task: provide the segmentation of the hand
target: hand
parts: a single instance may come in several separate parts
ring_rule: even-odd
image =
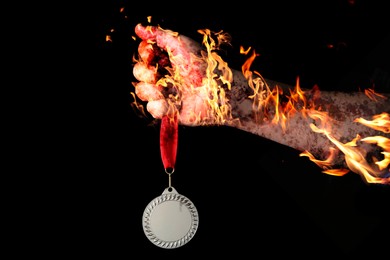
[[[210,91],[207,86],[206,75],[207,64],[202,55],[204,50],[200,44],[189,38],[172,31],[163,29],[157,26],[145,26],[138,24],[135,28],[135,33],[142,40],[139,45],[138,50],[139,57],[133,68],[134,77],[140,82],[135,83],[135,93],[139,99],[147,102],[146,109],[155,119],[160,119],[165,115],[171,112],[177,111],[179,123],[185,125],[198,125],[213,122],[213,118],[208,100],[210,95]]]

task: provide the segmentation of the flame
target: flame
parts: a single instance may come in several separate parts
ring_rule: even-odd
[[[248,97],[253,100],[252,107],[253,111],[256,113],[255,117],[257,121],[267,120],[274,124],[279,124],[285,132],[287,127],[288,119],[298,111],[298,108],[304,113],[307,107],[307,102],[304,91],[300,88],[299,77],[297,77],[295,89],[290,91],[289,95],[284,95],[288,102],[281,102],[281,97],[283,94],[283,90],[281,87],[277,86],[271,90],[269,86],[264,82],[266,82],[259,72],[250,70],[252,63],[258,55],[254,50],[252,54],[245,62],[242,66],[242,73],[248,81],[249,85],[253,92],[254,93]],[[249,50],[245,51],[241,47],[241,53],[246,54]],[[253,78],[253,73],[254,73],[259,77]],[[273,114],[272,118],[269,117]]]
[[[231,83],[233,80],[233,74],[227,63],[217,54],[216,50],[218,50],[222,44],[230,44],[230,35],[225,33],[222,31],[215,33],[207,29],[203,30],[198,30],[199,33],[203,34],[203,44],[206,48],[207,52],[203,56],[207,63],[206,76],[203,82],[204,90],[210,98],[208,100],[208,104],[211,108],[210,113],[208,116],[216,120],[217,124],[223,124],[232,120],[231,109],[229,101],[226,95],[226,90],[231,90]],[[222,72],[221,74],[216,74],[216,69]],[[212,36],[216,37],[217,41],[216,42]]]
[[[367,183],[390,184],[389,170],[387,168],[390,163],[390,139],[382,136],[373,136],[362,139],[359,134],[351,141],[344,144],[336,139],[332,134],[331,126],[328,122],[329,118],[326,113],[314,110],[310,110],[308,114],[313,119],[321,121],[319,127],[314,124],[309,125],[314,132],[324,134],[345,156],[345,162],[350,170],[361,175]],[[375,163],[374,165],[370,164],[366,159],[366,152],[357,145],[358,141],[360,141],[378,145],[383,151],[384,159],[380,160],[374,157],[372,158]],[[314,162],[318,165],[325,168],[329,165],[327,160],[322,162],[317,160],[307,151],[306,151],[299,156],[308,156],[310,160]],[[334,175],[344,175],[346,169],[341,169],[341,171],[334,170],[330,171],[328,169],[322,172]],[[375,128],[382,129],[382,127],[377,127],[377,123],[376,119],[383,116],[376,115],[372,121],[365,121],[367,125],[371,122],[376,122],[373,124]],[[387,119],[380,121],[384,124],[390,123],[390,121],[385,117]]]
[[[310,104],[307,98],[307,93],[301,89],[299,78],[297,76],[295,87],[287,93],[278,85],[271,89],[259,72],[250,70],[254,60],[260,55],[250,47],[245,50],[241,45],[240,53],[249,56],[241,67],[241,71],[247,81],[252,93],[248,98],[252,100],[252,110],[256,121],[280,126],[284,132],[288,127],[289,119],[298,113],[316,123],[308,124],[311,130],[326,137],[335,146],[330,148],[327,158],[319,161],[310,151],[304,151],[299,155],[307,157],[322,169],[323,173],[335,176],[342,176],[351,171],[361,175],[367,183],[390,184],[390,175],[388,167],[390,163],[390,139],[383,136],[371,136],[363,138],[358,134],[351,140],[345,143],[338,140],[334,135],[333,120],[327,112],[321,110],[316,103],[320,93],[319,88],[315,85],[310,92],[311,98]],[[202,111],[193,110],[190,116],[192,121],[197,124],[229,124],[233,122],[239,122],[238,118],[233,117],[227,93],[231,88],[233,80],[233,74],[227,63],[217,53],[221,45],[230,43],[230,36],[222,31],[218,32],[213,32],[208,29],[198,30],[203,36],[203,44],[205,48],[200,57],[194,55],[186,56],[185,54],[181,55],[169,56],[173,64],[187,64],[189,58],[191,63],[206,64],[206,75],[202,80],[201,84],[188,85],[188,81],[184,81],[185,74],[191,75],[190,67],[181,68],[181,75],[176,68],[166,67],[168,73],[158,80],[156,84],[165,88],[173,89],[168,96],[168,115],[177,115],[182,103],[182,98],[187,91],[193,92],[192,94],[200,96],[200,100],[206,104],[209,109]],[[385,133],[390,133],[390,116],[387,112],[372,116],[372,120],[356,117],[355,122]],[[371,157],[372,163],[366,160],[367,152],[361,147],[360,142],[378,146],[382,151],[383,158]],[[336,169],[332,168],[334,160],[339,153],[343,153],[347,168]],[[377,93],[372,89],[368,89],[364,92],[373,102],[386,97]],[[172,35],[179,36],[175,31],[164,30]]]
[[[248,81],[249,87],[253,90],[253,94],[249,98],[253,99],[253,109],[258,115],[262,115],[264,118],[255,117],[259,120],[267,120],[274,124],[278,124],[285,131],[290,117],[299,112],[305,117],[309,117],[317,122],[317,124],[310,124],[311,130],[317,133],[325,135],[344,155],[348,169],[343,168],[339,169],[333,169],[332,166],[337,150],[331,146],[328,157],[324,160],[318,160],[308,151],[301,152],[300,156],[306,156],[313,162],[322,168],[324,173],[336,176],[342,176],[351,171],[361,175],[367,183],[390,184],[390,176],[388,167],[390,163],[390,140],[382,136],[373,136],[362,139],[358,133],[353,140],[346,143],[339,142],[332,134],[332,118],[325,112],[316,107],[315,101],[316,97],[314,96],[312,103],[308,104],[305,96],[305,92],[300,88],[299,77],[297,77],[295,89],[285,96],[286,102],[281,102],[281,96],[284,94],[282,89],[278,86],[271,90],[264,80],[258,81],[263,78],[259,72],[249,70],[255,58],[260,55],[253,50],[251,55],[242,66],[242,73]],[[390,115],[384,112],[374,116],[372,121],[361,118],[358,118],[353,121],[386,133],[390,133]],[[384,158],[380,160],[374,157],[371,159],[376,163],[370,164],[366,159],[366,152],[357,145],[358,141],[374,144],[378,145],[383,151],[382,153]],[[387,98],[371,89],[367,89],[365,93],[371,100],[376,101],[380,98]],[[240,52],[244,54],[248,54],[249,50],[245,51],[242,46]],[[315,94],[319,95],[318,88],[313,88]],[[260,77],[253,79],[253,73]]]
[[[251,47],[248,47],[248,49],[246,51],[243,46],[240,46],[240,53],[246,55],[248,54],[251,49]]]
[[[230,36],[222,31],[218,32],[213,32],[207,29],[197,31],[203,35],[203,44],[207,49],[203,51],[201,59],[194,55],[187,56],[181,55],[169,56],[173,64],[185,64],[188,59],[195,61],[199,59],[199,62],[207,64],[206,71],[206,76],[202,79],[201,86],[193,85],[188,85],[188,81],[184,81],[183,70],[185,74],[191,75],[191,71],[186,68],[182,68],[182,74],[179,74],[177,69],[166,67],[168,73],[158,80],[157,85],[167,88],[174,89],[174,91],[170,91],[168,98],[168,114],[175,114],[181,106],[181,97],[188,91],[205,98],[204,99],[208,108],[206,111],[202,111],[192,110],[190,115],[191,121],[201,124],[206,124],[209,122],[215,122],[218,124],[223,124],[234,121],[231,113],[231,109],[229,101],[225,93],[231,89],[231,83],[233,79],[233,74],[227,63],[216,52],[222,44],[230,43]],[[168,30],[165,31],[177,37],[178,33]],[[216,70],[222,72],[217,74]]]
[[[130,94],[131,94],[134,101],[131,104],[131,105],[135,112],[136,111],[140,112],[142,116],[146,117],[146,112],[145,114],[144,106],[142,104],[138,103],[136,96],[137,95],[133,92],[130,92]]]
[[[370,88],[364,90],[365,94],[372,100],[375,101],[379,100],[376,98],[382,98],[386,99],[386,97],[385,96],[380,94],[376,92],[375,91],[374,89]]]
[[[362,124],[377,130],[381,131],[385,133],[390,133],[390,116],[388,113],[384,112],[380,113],[382,114],[375,115],[373,116],[373,120],[367,120],[363,118],[356,118],[354,121]]]

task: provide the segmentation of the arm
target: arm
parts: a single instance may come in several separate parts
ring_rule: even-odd
[[[352,141],[358,134],[361,139],[372,136],[381,135],[389,138],[389,122],[382,132],[358,122],[358,118],[372,120],[374,116],[385,112],[390,113],[390,94],[378,94],[375,101],[363,92],[350,93],[330,91],[321,91],[316,88],[309,90],[303,90],[299,88],[299,82],[293,87],[266,79],[262,80],[262,85],[268,85],[269,89],[263,98],[264,104],[258,111],[253,99],[248,97],[254,92],[248,85],[247,81],[242,72],[234,72],[236,89],[231,96],[232,109],[236,115],[241,121],[233,126],[246,131],[255,134],[301,151],[309,151],[318,159],[325,159],[333,148],[337,148],[335,156],[332,165],[343,165],[344,155],[337,146]],[[366,150],[367,154],[380,156],[381,148],[359,141],[359,145]],[[313,129],[312,124],[318,127]],[[278,99],[280,103],[276,105]]]
[[[333,167],[344,167],[366,176],[372,182],[383,182],[383,178],[376,178],[388,174],[389,102],[389,95],[372,92],[366,93],[361,92],[351,93],[321,91],[316,88],[309,90],[301,90],[298,80],[295,88],[263,78],[259,73],[250,71],[250,62],[244,64],[241,71],[231,69],[216,53],[219,42],[215,42],[207,30],[201,31],[204,35],[203,48],[192,40],[177,33],[157,27],[144,27],[138,24],[135,30],[142,41],[139,46],[139,60],[134,66],[134,75],[139,82],[135,83],[135,92],[140,99],[147,102],[147,109],[156,119],[172,112],[178,112],[179,124],[192,126],[209,125],[228,125],[255,134],[301,151],[301,156],[307,156],[330,174],[340,175],[345,174],[346,170],[336,171]],[[381,114],[385,120],[383,128],[366,126],[368,122],[377,127],[375,120]],[[215,37],[221,41],[226,40],[225,35],[219,34]],[[385,137],[378,141],[375,136]],[[377,161],[381,161],[381,167],[377,166]],[[388,153],[382,153],[384,149]]]

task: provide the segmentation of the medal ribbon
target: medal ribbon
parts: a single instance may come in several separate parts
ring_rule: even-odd
[[[165,169],[166,173],[171,174],[174,172],[175,167],[177,150],[178,140],[178,121],[177,114],[175,113],[172,115],[166,115],[162,117],[160,128],[160,149],[162,161]]]

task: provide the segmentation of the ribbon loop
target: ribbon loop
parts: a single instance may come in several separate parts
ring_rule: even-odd
[[[173,173],[175,168],[177,150],[178,140],[178,119],[176,114],[172,115],[167,115],[163,116],[161,120],[160,131],[160,149],[162,161],[166,172],[169,174]]]

